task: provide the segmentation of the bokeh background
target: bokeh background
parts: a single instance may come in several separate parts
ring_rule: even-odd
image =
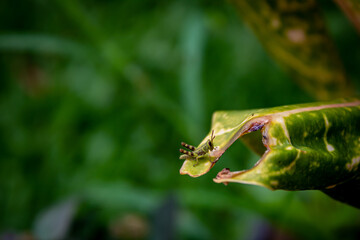
[[[212,113],[217,110],[235,110],[268,107],[314,101],[314,97],[307,93],[269,57],[258,39],[237,14],[233,6],[224,1],[208,0],[137,1],[133,0],[80,1],[70,0],[16,0],[0,1],[0,238],[5,239],[305,239],[360,239],[360,211],[332,199],[318,191],[289,192],[268,190],[260,187],[237,184],[221,185],[211,181],[222,168],[229,167],[233,170],[250,168],[260,158],[238,142],[232,146],[209,173],[199,178],[179,175],[181,164],[178,151],[181,140],[196,145],[209,132]],[[359,37],[351,24],[333,2],[319,1],[331,35],[334,40],[348,75],[355,85],[359,87],[360,73],[358,66],[360,58]]]

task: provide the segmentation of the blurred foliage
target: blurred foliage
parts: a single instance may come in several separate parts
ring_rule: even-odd
[[[359,34],[360,32],[360,1],[358,0],[334,0],[343,11],[351,22],[352,22]]]
[[[354,90],[346,76],[341,62],[331,39],[328,35],[324,20],[316,0],[302,0],[298,1],[280,0],[273,1],[265,0],[254,1],[248,0],[233,0],[235,6],[245,21],[247,21],[268,51],[280,65],[296,79],[303,88],[318,99],[323,100],[327,100],[339,97],[348,97],[353,95]]]
[[[63,224],[62,231],[51,237],[66,236],[85,239],[143,238],[162,239],[171,236],[194,239],[249,239],[282,234],[296,239],[306,237],[315,239],[328,238],[355,239],[359,234],[359,211],[334,201],[319,192],[274,192],[254,186],[224,186],[212,183],[212,173],[198,179],[193,179],[177,174],[182,162],[177,160],[180,140],[196,144],[210,129],[211,114],[216,110],[261,108],[310,101],[314,99],[302,91],[266,54],[253,34],[238,18],[234,9],[225,2],[212,0],[134,1],[15,0],[0,2],[0,132],[0,216],[0,237],[35,236],[39,238],[45,234],[41,227],[51,230],[41,219],[56,218],[46,223]],[[350,79],[359,81],[360,71],[357,65],[360,59],[359,37],[341,11],[333,4],[323,1],[324,13]],[[230,167],[247,168],[254,164],[257,158],[239,143],[234,145],[220,160]],[[129,228],[143,229],[143,235],[129,236]],[[224,167],[220,161],[212,172],[216,173]],[[67,213],[60,218],[56,212]],[[238,156],[247,161],[237,162]]]

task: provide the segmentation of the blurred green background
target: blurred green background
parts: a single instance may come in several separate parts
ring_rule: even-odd
[[[199,178],[179,175],[181,164],[178,151],[181,140],[196,145],[209,132],[212,113],[217,110],[232,110],[260,108],[315,101],[273,62],[250,29],[241,20],[233,7],[224,1],[208,0],[174,0],[170,1],[130,0],[81,1],[69,0],[17,0],[0,2],[0,192],[0,238],[7,239],[304,239],[360,239],[360,211],[335,201],[320,192],[314,191],[294,192],[272,191],[256,186],[230,184],[226,187],[211,181],[224,166],[234,170],[250,168],[259,158],[239,142],[233,145],[209,173]],[[320,1],[331,35],[335,41],[349,77],[359,86],[360,72],[358,65],[360,58],[359,37],[348,20],[332,2]]]

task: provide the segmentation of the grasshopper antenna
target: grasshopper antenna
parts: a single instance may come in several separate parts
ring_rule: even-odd
[[[211,139],[212,142],[215,137],[214,134],[214,130],[212,130]]]

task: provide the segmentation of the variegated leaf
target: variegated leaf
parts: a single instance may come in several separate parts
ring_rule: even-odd
[[[349,80],[346,77],[343,66],[336,49],[326,30],[325,23],[318,6],[316,0],[278,0],[274,1],[266,0],[231,0],[244,21],[247,22],[269,53],[287,72],[291,74],[304,89],[319,100],[328,100],[339,97],[347,97],[352,96],[354,92]]]
[[[360,32],[360,0],[334,0],[343,11],[351,22],[352,22],[359,34]]]
[[[180,170],[180,174],[187,174],[193,177],[197,177],[207,173],[226,150],[239,138],[252,149],[262,157],[252,169],[232,172],[228,168],[221,171],[213,181],[220,183],[234,182],[259,185],[270,189],[297,190],[305,190],[314,189],[323,190],[330,194],[336,192],[331,190],[350,182],[357,184],[360,173],[360,100],[356,99],[342,99],[336,101],[294,105],[263,109],[240,111],[221,111],[213,113],[212,128],[215,134],[214,144],[216,148],[200,160],[198,165],[194,167],[192,160],[186,160]],[[202,143],[209,139],[209,134]]]

